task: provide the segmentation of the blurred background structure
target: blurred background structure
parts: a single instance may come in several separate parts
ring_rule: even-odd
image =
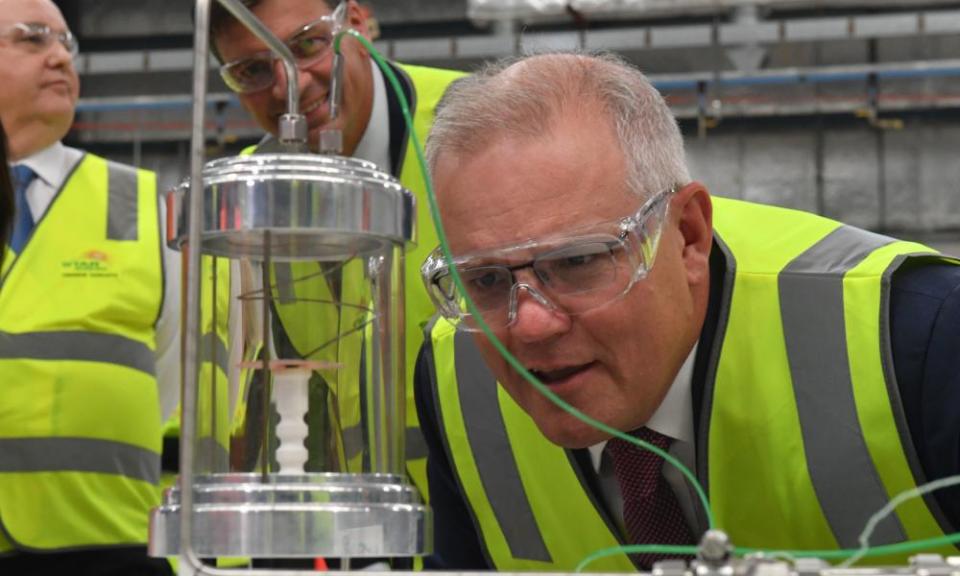
[[[378,23],[377,48],[398,61],[471,70],[487,60],[524,51],[575,48],[616,51],[641,67],[662,91],[681,120],[693,174],[716,194],[811,210],[864,227],[925,241],[960,255],[960,2],[917,0],[371,0],[364,3]],[[157,171],[165,188],[188,172],[192,36],[190,0],[60,0],[58,4],[80,41],[81,98],[76,121],[67,142],[113,158]],[[210,158],[233,153],[262,135],[212,69],[207,133]]]

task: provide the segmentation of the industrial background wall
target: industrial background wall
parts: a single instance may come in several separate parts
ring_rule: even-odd
[[[926,1],[715,0],[625,1],[374,0],[368,3],[379,22],[378,50],[397,60],[471,70],[485,60],[524,51],[563,48],[614,50],[636,63],[650,75],[682,121],[693,174],[717,194],[812,210],[861,226],[927,241],[960,254],[960,2]],[[58,3],[80,40],[81,103],[69,143],[158,171],[163,186],[171,186],[187,173],[192,32],[190,0],[62,0]],[[230,154],[259,137],[259,132],[214,72],[210,75],[209,156]]]

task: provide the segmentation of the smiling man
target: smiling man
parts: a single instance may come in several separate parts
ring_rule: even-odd
[[[328,122],[330,81],[333,58],[333,37],[340,23],[369,38],[367,23],[370,14],[354,1],[336,3],[322,0],[243,0],[245,4],[271,32],[286,43],[298,60],[298,87],[302,111],[308,119],[310,148],[318,148],[320,131],[327,126],[343,130],[343,154],[374,162],[384,171],[395,175],[417,198],[417,246],[407,253],[405,308],[406,322],[407,457],[410,476],[426,496],[425,448],[418,429],[412,389],[413,369],[417,352],[423,340],[422,330],[435,310],[421,284],[416,281],[420,263],[436,241],[419,166],[408,129],[405,125],[399,98],[360,41],[346,36],[341,44],[344,58],[342,110],[334,124]],[[258,147],[258,153],[272,150],[279,116],[286,112],[287,81],[282,64],[265,51],[265,45],[216,3],[211,14],[212,47],[222,63],[221,75],[249,113],[269,135]],[[324,332],[307,319],[330,318],[330,313],[311,303],[321,300],[351,301],[347,294],[326,295],[343,284],[330,273],[317,274],[322,264],[312,262],[275,265],[275,277],[292,279],[281,291],[288,290],[299,300],[291,304],[279,303],[276,310],[283,332],[275,335],[282,356],[322,360],[331,347],[324,345],[337,335]],[[425,141],[433,119],[435,107],[449,85],[464,74],[458,72],[390,63],[411,107],[415,131],[421,143]],[[346,360],[360,362],[360,357]]]
[[[331,7],[321,0],[245,1],[257,17],[279,38],[284,40],[298,59],[300,107],[308,122],[308,140],[314,149],[318,144],[320,131],[325,127],[342,129],[344,139],[344,155],[354,154],[370,122],[374,95],[374,73],[369,56],[358,42],[349,40],[342,43],[344,59],[342,109],[338,119],[331,125],[327,120],[330,111],[328,102],[333,48],[332,35],[337,23]],[[282,64],[270,54],[262,42],[217,5],[212,16],[213,47],[223,63],[222,75],[229,88],[237,92],[242,104],[264,130],[272,134],[276,132],[280,116],[287,112],[287,84]],[[366,17],[355,1],[346,5],[345,24],[367,37]]]
[[[169,389],[178,388],[178,258],[162,247],[155,174],[109,161],[59,143],[72,125],[80,84],[73,62],[78,46],[57,7],[48,0],[0,0],[0,118],[7,132],[15,189],[14,224],[0,275],[0,574],[166,574],[169,564],[145,556],[149,510],[159,503],[160,449],[160,415],[158,383]]]
[[[727,531],[736,545],[780,550],[853,548],[867,519],[896,494],[929,480],[960,474],[960,265],[920,245],[902,242],[801,212],[713,197],[688,174],[680,132],[665,102],[641,73],[616,58],[554,53],[497,64],[452,88],[439,109],[427,151],[460,287],[438,249],[423,265],[424,280],[440,312],[417,366],[417,403],[430,450],[428,466],[436,533],[434,565],[455,570],[474,569],[570,571],[591,552],[620,544],[694,544],[708,527],[705,510],[681,475],[656,455],[586,424],[546,398],[501,356],[481,327],[481,318],[517,361],[566,403],[611,427],[672,453],[705,485],[717,526]],[[956,530],[960,518],[957,489],[906,505],[876,528],[873,544],[939,536]],[[648,570],[662,555],[609,556],[589,566],[596,571]]]

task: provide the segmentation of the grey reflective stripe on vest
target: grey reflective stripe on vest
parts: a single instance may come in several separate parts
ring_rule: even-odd
[[[291,263],[287,262],[278,262],[274,264],[274,270],[277,294],[277,301],[281,304],[290,304],[297,301],[296,294],[294,288],[294,282]]]
[[[364,446],[363,432],[360,425],[354,425],[342,430],[344,456],[349,460],[359,455],[363,452],[365,445]]]
[[[423,459],[428,456],[428,450],[425,439],[422,432],[419,427],[407,427],[405,433],[405,459],[408,461],[412,460]]]
[[[407,427],[405,433],[405,460],[423,459],[427,457],[427,449],[425,440],[422,433],[418,427]],[[365,448],[362,431],[359,425],[355,425],[347,428],[342,431],[344,450],[345,455],[348,460],[353,458],[362,453]]]
[[[784,267],[778,278],[783,329],[809,472],[817,496],[835,537],[842,548],[856,548],[858,536],[868,518],[888,502],[888,495],[870,456],[859,420],[851,381],[845,328],[843,284],[844,274],[859,264],[873,251],[893,241],[893,239],[842,225]],[[897,517],[891,514],[874,532],[870,544],[886,544],[906,540],[905,533]]]
[[[226,472],[230,470],[230,459],[227,449],[210,436],[202,436],[197,438],[195,445],[195,454],[196,472],[201,473],[209,473]]]
[[[228,351],[226,345],[215,333],[209,332],[204,334],[201,339],[201,362],[208,362],[214,361],[215,365],[221,370],[225,377],[228,373]]]
[[[0,439],[0,472],[6,473],[35,472],[83,472],[111,474],[158,484],[160,477],[160,455],[152,451],[125,443],[99,439],[56,437],[42,438],[12,438]]]
[[[0,332],[0,359],[25,359],[63,361],[67,360],[99,362],[128,367],[154,376],[155,370],[155,353],[145,344],[119,335],[78,331],[51,331],[47,332],[14,333]]]
[[[483,488],[513,557],[518,559],[551,562],[552,558],[545,544],[524,489],[510,444],[502,414],[499,407],[496,381],[483,361],[471,335],[460,331],[455,333],[455,368],[460,400],[460,407],[466,431]]]
[[[134,241],[138,239],[138,176],[135,168],[112,162],[107,162],[108,174],[108,203],[107,226],[107,239],[112,240]]]

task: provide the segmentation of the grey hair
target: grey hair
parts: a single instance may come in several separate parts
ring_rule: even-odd
[[[688,184],[690,179],[685,157],[682,137],[675,119],[662,97],[641,72],[620,58],[611,54],[549,53],[502,60],[489,65],[476,74],[458,81],[450,87],[439,105],[426,147],[427,160],[432,173],[442,155],[458,158],[481,151],[496,139],[502,137],[532,138],[549,131],[559,117],[600,104],[607,114],[617,134],[626,162],[628,186],[636,194],[646,197],[674,186]]]

